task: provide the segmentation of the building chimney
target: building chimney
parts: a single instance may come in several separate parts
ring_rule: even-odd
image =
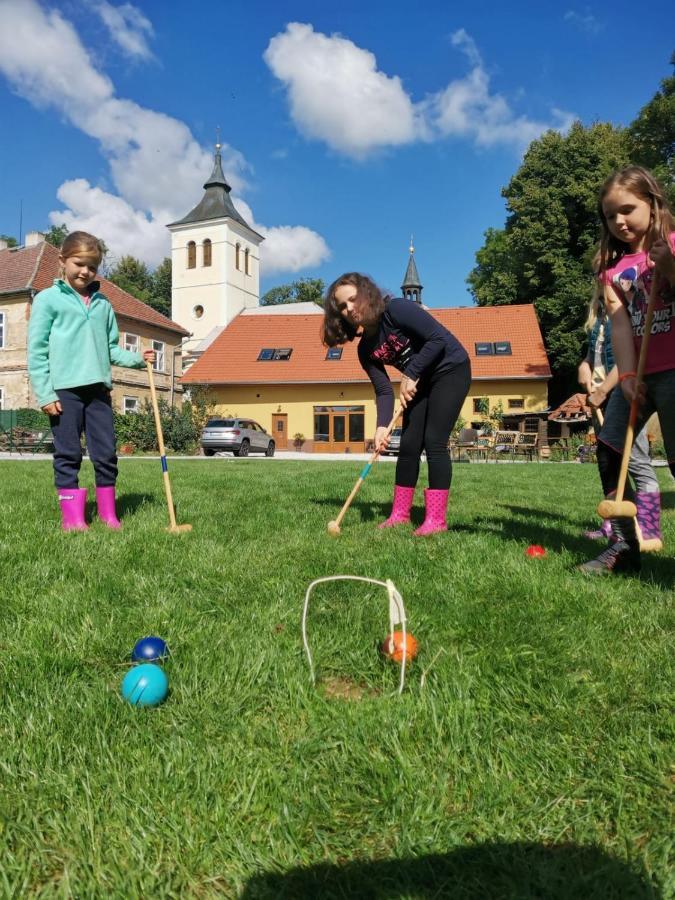
[[[38,231],[30,231],[26,233],[24,246],[27,248],[28,247],[36,246],[37,245],[45,240],[46,234],[42,232]]]
[[[5,239],[0,239],[0,250],[3,250],[8,248],[8,243]]]

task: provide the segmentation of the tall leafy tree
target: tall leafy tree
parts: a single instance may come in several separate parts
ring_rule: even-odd
[[[167,257],[160,264],[152,274],[152,297],[148,302],[155,309],[170,318],[171,310],[172,278],[172,268],[171,259]]]
[[[63,223],[58,226],[53,225],[45,234],[45,241],[59,249],[69,232],[67,224]]]
[[[120,258],[116,264],[110,268],[107,277],[111,281],[130,294],[143,302],[148,303],[152,297],[152,290],[153,286],[151,273],[146,264],[130,255],[126,255]]]
[[[312,302],[321,305],[323,296],[324,284],[322,279],[303,278],[289,284],[277,286],[271,289],[264,294],[260,302],[262,306],[304,302]]]
[[[649,168],[664,186],[669,197],[671,205],[675,206],[675,75],[663,80],[659,89],[655,95],[640,111],[636,119],[627,129],[627,134],[629,149],[633,161]],[[675,52],[671,57],[670,63],[675,67]]]
[[[7,242],[8,248],[12,248],[17,246],[17,239],[12,236],[4,234],[0,234],[0,240],[3,240]]]
[[[505,228],[488,230],[484,246],[476,253],[477,264],[467,279],[478,306],[532,302],[536,309],[554,374],[552,400],[563,397],[576,387],[576,370],[585,338],[583,324],[592,286],[591,263],[598,236],[597,195],[601,183],[615,169],[630,162],[623,131],[603,122],[586,129],[577,122],[566,136],[550,131],[531,144],[520,167],[502,193],[506,200],[508,213]]]

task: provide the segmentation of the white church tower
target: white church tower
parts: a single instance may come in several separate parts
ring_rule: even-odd
[[[204,186],[205,192],[199,204],[183,218],[168,225],[172,243],[172,295],[171,318],[193,334],[185,349],[188,357],[196,358],[222,329],[243,309],[259,306],[259,247],[264,238],[252,229],[234,207],[221,164],[221,145],[217,142],[213,171]]]

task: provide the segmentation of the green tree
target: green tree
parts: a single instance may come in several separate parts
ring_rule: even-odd
[[[15,237],[4,234],[0,234],[0,240],[7,241],[8,248],[17,247],[17,241]]]
[[[160,264],[152,274],[152,297],[148,302],[155,310],[170,318],[171,310],[172,280],[172,266],[171,259],[167,257]]]
[[[640,111],[636,119],[627,129],[629,151],[633,161],[650,169],[663,185],[669,198],[671,205],[675,206],[675,75],[663,80],[660,88],[655,95]],[[675,67],[675,52],[671,57],[670,63]]]
[[[264,294],[260,302],[262,306],[302,302],[312,302],[322,306],[324,283],[322,279],[303,278],[289,284],[277,286],[271,289]]]
[[[145,303],[149,303],[153,295],[153,281],[152,276],[146,264],[130,255],[126,255],[120,258],[118,262],[109,270],[107,277],[108,279],[133,296]]]
[[[604,122],[586,128],[576,122],[566,136],[550,131],[531,144],[520,167],[502,193],[507,203],[507,220],[504,229],[492,229],[486,233],[486,242],[476,255],[477,265],[466,279],[479,306],[520,303],[534,303],[553,371],[552,400],[565,396],[576,388],[576,371],[585,338],[583,324],[592,287],[591,263],[598,237],[597,198],[599,187],[612,171],[630,161],[624,132]]]
[[[69,230],[66,224],[64,223],[58,226],[53,225],[46,233],[45,238],[46,242],[60,249],[64,240],[68,234]]]

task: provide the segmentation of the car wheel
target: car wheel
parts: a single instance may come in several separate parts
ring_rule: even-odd
[[[248,439],[244,439],[241,444],[237,451],[235,449],[235,455],[239,457],[246,457],[249,455],[250,443]]]
[[[213,449],[205,448],[203,448],[203,452],[205,456],[210,457],[214,456],[215,452]]]
[[[265,452],[266,457],[273,457],[275,452],[275,443],[272,439],[269,443],[267,448]]]

